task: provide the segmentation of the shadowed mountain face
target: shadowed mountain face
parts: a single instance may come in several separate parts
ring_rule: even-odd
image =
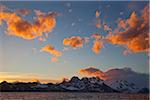
[[[143,88],[137,88],[135,84],[133,83],[131,83],[125,80],[116,81],[113,83],[109,85],[106,84],[106,82],[97,77],[91,77],[89,78],[85,77],[81,79],[78,79],[80,78],[73,76],[70,80],[61,82],[62,83],[56,84],[49,83],[45,84],[42,84],[38,82],[33,82],[25,83],[21,82],[13,83],[8,83],[5,81],[1,83],[0,84],[0,89],[1,91],[10,92],[48,92],[52,91],[65,92],[92,92],[109,93],[119,92],[134,93],[148,93],[149,91],[149,89],[144,87],[143,85]]]
[[[96,77],[92,77],[90,78],[85,77],[81,79],[78,79],[80,78],[73,76],[75,77],[73,77],[68,81],[64,81],[58,84],[54,84],[50,83],[46,84],[42,84],[37,82],[29,83],[24,83],[20,82],[16,83],[12,83],[2,82],[0,85],[1,92],[2,91],[8,91],[6,92],[13,91],[21,91],[19,92],[30,91],[32,92],[37,91],[44,91],[42,92],[51,91],[62,91],[66,92],[68,91],[73,92],[77,91],[82,92],[111,92],[111,93],[113,92],[117,92],[117,91],[106,85],[103,80],[100,79]]]
[[[116,91],[105,84],[104,81],[96,77],[87,78],[85,77],[81,79],[80,79],[77,77],[72,77],[70,81],[67,82],[65,81],[61,83],[60,84],[61,87],[65,89],[73,91],[72,90],[78,91],[91,92],[116,92]]]

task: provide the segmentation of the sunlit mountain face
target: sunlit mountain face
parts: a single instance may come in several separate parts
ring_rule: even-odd
[[[79,78],[86,77],[97,77],[109,83],[120,80],[125,80],[138,83],[139,86],[145,82],[144,86],[147,86],[149,75],[149,12],[149,1],[108,1],[110,2],[102,1],[61,1],[57,2],[53,1],[37,1],[39,2],[31,1],[6,1],[0,1],[0,81],[4,81],[4,80],[12,82],[17,81],[29,82],[30,81],[40,81],[44,83],[52,82],[55,83],[60,82],[64,79],[69,79],[74,76],[78,76]]]

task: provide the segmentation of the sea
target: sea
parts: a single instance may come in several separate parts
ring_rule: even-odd
[[[91,93],[74,92],[0,92],[0,100],[149,100],[149,94],[135,94],[119,93],[95,93],[97,92]]]

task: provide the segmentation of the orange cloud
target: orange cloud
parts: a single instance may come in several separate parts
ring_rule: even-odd
[[[90,38],[88,37],[84,37],[83,39],[85,43],[89,43],[90,42]]]
[[[112,31],[112,29],[106,24],[104,24],[104,31]]]
[[[23,15],[28,15],[31,11],[28,9],[19,9],[15,11],[17,12],[16,13]]]
[[[91,35],[91,37],[97,40],[101,39],[102,37],[99,33],[95,33]]]
[[[97,28],[101,28],[101,19],[99,18],[100,16],[100,11],[98,10],[96,10],[95,14],[96,18],[95,27]]]
[[[106,80],[106,77],[105,73],[104,73],[100,70],[95,67],[87,67],[89,68],[81,69],[79,72],[79,74],[84,75],[96,77],[99,77],[101,79]]]
[[[123,53],[124,56],[126,56],[132,53],[132,52],[128,50],[124,50]]]
[[[127,29],[127,24],[125,20],[123,20],[119,19],[118,21],[118,25],[119,29],[123,28],[121,29]]]
[[[58,15],[54,12],[51,12],[47,14],[45,13],[41,14],[43,15],[38,15],[37,13],[37,15],[34,19],[33,23],[28,21],[24,19],[20,16],[19,17],[18,13],[21,14],[26,14],[30,11],[28,11],[24,9],[25,10],[18,10],[15,12],[3,12],[5,11],[0,12],[0,22],[3,23],[1,22],[6,22],[7,26],[7,34],[10,35],[19,37],[25,39],[30,40],[38,37],[43,35],[44,34],[51,32],[54,27],[55,27],[56,23],[55,16]]]
[[[96,21],[95,25],[97,29],[98,28],[101,28],[101,22],[100,18],[97,18]]]
[[[123,79],[131,82],[135,82],[137,84],[135,85],[142,86],[150,86],[148,85],[149,81],[148,83],[149,79],[149,75],[147,74],[139,73],[134,71],[130,68],[111,68],[110,70],[110,68],[106,71],[104,72],[99,69],[95,67],[87,67],[89,68],[81,69],[79,72],[79,74],[90,77],[99,77],[99,78],[104,80],[106,83],[110,83],[110,85],[113,81],[114,82],[118,80],[122,80]]]
[[[123,46],[132,52],[136,53],[141,52],[148,52],[150,50],[149,47],[149,16],[148,18],[149,14],[149,6],[147,5],[142,12],[142,15],[139,19],[134,11],[133,13],[132,13],[129,19],[125,20],[128,22],[126,23],[129,27],[122,32],[123,31],[120,31],[117,33],[112,34],[107,36],[106,39],[109,42],[116,45],[121,45]]]
[[[31,73],[22,73],[8,72],[0,72],[0,82],[4,81],[11,82],[18,82],[16,81],[25,82],[36,82],[37,80],[43,83],[50,83],[48,82],[57,83],[62,81],[59,79],[54,78],[56,79],[50,79],[48,76],[44,75],[37,74]]]
[[[100,11],[98,10],[97,9],[95,14],[96,18],[98,18],[100,15]]]
[[[1,5],[0,3],[0,12],[1,12],[7,9],[8,8],[4,5]]]
[[[133,13],[131,14],[129,20],[128,18],[127,22],[131,28],[133,28],[137,26],[140,21],[141,20],[137,18],[137,14],[135,12],[131,12]]]
[[[47,40],[43,37],[39,37],[38,40],[41,42],[43,42]]]
[[[66,38],[63,40],[63,44],[67,46],[70,46],[74,48],[78,48],[83,46],[84,40],[84,39],[78,36],[73,36],[69,38]]]
[[[51,62],[57,62],[58,60],[58,58],[56,57],[52,57],[51,60]]]
[[[50,53],[51,54],[58,57],[59,56],[63,55],[62,54],[61,52],[57,50],[51,45],[48,45],[44,46],[41,50],[41,51]],[[54,59],[53,58],[53,60],[54,60]],[[56,60],[56,59],[55,58],[55,60]]]
[[[93,44],[92,50],[95,54],[99,54],[101,49],[103,46],[103,45],[102,41],[98,40],[95,40]]]
[[[93,43],[92,51],[96,54],[99,54],[100,51],[103,46],[102,37],[99,33],[94,33],[96,34],[92,34],[91,37],[95,39]]]

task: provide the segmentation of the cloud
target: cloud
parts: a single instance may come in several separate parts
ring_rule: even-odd
[[[104,31],[112,31],[112,29],[106,24],[104,24]]]
[[[103,37],[98,33],[95,33],[91,35],[91,37],[97,40],[99,40]]]
[[[136,3],[136,2],[137,1],[133,1],[129,2],[130,3],[126,6],[130,9],[132,8],[135,7]]]
[[[100,11],[98,10],[97,9],[95,14],[96,18],[98,18],[100,15]]]
[[[28,9],[18,9],[17,8],[16,13],[23,15],[27,15],[32,12]]]
[[[117,69],[111,69],[105,72],[105,74],[108,78],[107,77],[107,82],[112,82],[118,80],[126,80],[130,82],[134,83],[139,87],[145,87],[143,86],[148,87],[149,85],[148,86],[149,82],[149,75],[148,74],[144,74],[133,71],[131,68],[124,68],[120,69],[116,68]]]
[[[124,46],[124,47],[132,52],[136,53],[143,52],[148,52],[149,50],[149,16],[148,18],[149,14],[149,6],[147,5],[142,12],[142,16],[139,18],[138,18],[136,13],[134,12],[132,12],[132,13],[128,19],[124,21],[128,23],[125,23],[124,27],[122,26],[124,29],[125,27],[125,31],[120,31],[116,33],[106,36],[106,40],[110,43],[115,45],[119,45]],[[126,29],[126,24],[127,24],[128,27]]]
[[[50,53],[51,54],[57,57],[61,56],[62,54],[63,53],[57,50],[51,45],[47,45],[45,46],[41,49],[41,51]]]
[[[100,16],[100,11],[98,10],[96,10],[95,15],[96,19],[95,26],[97,28],[101,28],[102,24],[101,26],[101,19],[99,18]]]
[[[1,12],[7,9],[8,8],[4,5],[1,5],[0,3],[0,12]]]
[[[42,37],[40,37],[37,39],[41,42],[42,42],[46,41],[46,38]]]
[[[127,29],[127,24],[126,20],[123,20],[119,18],[117,22],[118,22],[118,27],[119,31],[121,29]]]
[[[23,10],[18,10],[15,12],[8,12],[4,11],[0,12],[0,22],[3,23],[1,22],[6,22],[7,28],[7,34],[10,35],[18,37],[29,40],[34,39],[38,37],[44,35],[42,34],[46,34],[52,31],[53,27],[54,28],[56,24],[55,16],[56,18],[57,14],[56,12],[50,12],[46,14],[47,13],[40,12],[43,14],[36,13],[36,17],[34,17],[34,21],[32,22],[26,20],[20,16],[19,17],[18,13],[21,14],[25,15],[25,14],[29,13],[29,11],[25,9],[21,9]],[[2,25],[1,23],[0,25]]]
[[[132,53],[132,52],[128,50],[124,50],[123,53],[124,56],[127,56]]]
[[[14,82],[18,81],[23,82],[36,82],[37,80],[43,83],[50,83],[48,82],[56,83],[60,82],[60,79],[55,79],[57,78],[53,79],[50,79],[50,77],[45,75],[43,75],[32,73],[26,73],[12,72],[0,72],[0,77],[1,75],[0,80],[0,82],[5,81],[10,82]]]
[[[97,17],[96,22],[95,24],[96,28],[101,28],[102,24],[101,26],[101,21],[99,17],[98,19]]]
[[[56,57],[52,57],[51,60],[51,62],[57,62],[58,60],[58,58]]]
[[[103,48],[102,36],[98,33],[95,33],[90,36],[95,39],[93,43],[92,51],[96,54],[99,54],[101,49]]]
[[[78,36],[73,36],[69,38],[65,38],[63,41],[63,44],[67,46],[70,46],[74,48],[78,48],[83,47],[84,39]]]
[[[81,69],[79,72],[79,74],[84,75],[96,77],[98,77],[104,80],[105,78],[105,74],[100,70],[95,67],[87,67],[89,68]]]
[[[88,37],[84,37],[83,39],[85,43],[89,43],[90,42],[90,38]]]
[[[101,49],[102,47],[103,49],[103,45],[102,41],[98,40],[95,40],[93,43],[92,51],[96,54],[99,54]]]
[[[123,15],[125,13],[122,11],[118,14]]]
[[[89,68],[81,69],[79,72],[79,74],[92,77],[94,76],[95,77],[99,77],[101,79],[106,80],[104,81],[109,83],[114,82],[118,80],[125,80],[131,82],[136,83],[136,85],[140,87],[149,86],[148,84],[149,80],[149,76],[148,74],[144,74],[133,71],[131,68],[116,68],[112,69],[114,68],[108,70],[104,72],[99,69],[95,67],[87,67]]]

